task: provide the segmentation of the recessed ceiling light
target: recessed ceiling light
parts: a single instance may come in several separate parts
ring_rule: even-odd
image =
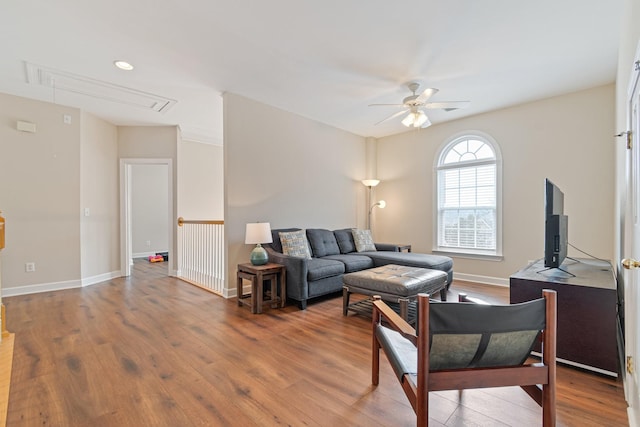
[[[114,61],[114,65],[121,70],[130,71],[134,69],[134,66],[127,62],[122,60],[116,60],[118,61]]]

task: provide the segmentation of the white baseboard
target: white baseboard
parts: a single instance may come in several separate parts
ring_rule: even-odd
[[[223,297],[226,299],[233,298],[237,296],[237,290],[235,287],[232,289],[228,288],[224,288],[223,291]],[[250,287],[247,293],[248,293],[251,291]]]
[[[2,297],[7,297],[53,291],[82,287],[82,282],[79,280],[70,280],[72,281],[56,282],[13,287],[3,287],[2,292]]]
[[[453,276],[455,280],[474,282],[484,284],[505,287],[509,287],[509,279],[477,275],[462,273],[458,273],[454,272]]]
[[[110,280],[121,276],[121,271],[113,271],[111,272],[98,275],[82,279],[81,282],[83,287],[92,285]]]
[[[77,280],[30,285],[15,287],[7,287],[2,289],[2,296],[6,297],[53,291],[89,286],[116,278],[121,276],[120,271],[116,271]],[[454,279],[457,280],[473,282],[504,287],[509,287],[509,280],[500,278],[461,273],[454,273]],[[233,298],[237,296],[237,291],[234,286],[233,288],[223,288],[223,298]],[[179,277],[179,272],[175,270],[171,270],[167,273],[173,277]],[[250,293],[250,286],[245,288],[246,293]]]
[[[7,297],[62,290],[89,286],[110,280],[121,276],[119,271],[112,272],[86,278],[79,280],[75,280],[37,284],[13,287],[4,287],[2,290],[2,296]]]
[[[627,409],[629,423],[630,427],[640,427],[638,423],[638,420],[636,420],[636,414],[633,408],[629,407]]]

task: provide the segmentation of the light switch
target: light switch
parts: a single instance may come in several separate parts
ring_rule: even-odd
[[[88,208],[84,208],[84,216],[86,217],[90,216],[90,209]]]

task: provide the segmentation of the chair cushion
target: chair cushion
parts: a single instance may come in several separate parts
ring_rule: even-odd
[[[404,374],[414,375],[417,374],[417,348],[410,341],[405,338],[398,332],[381,325],[377,325],[375,332],[376,336],[382,347],[398,379],[401,380]]]
[[[323,257],[329,255],[333,255],[340,254],[340,249],[334,233],[332,231],[323,229],[307,229],[306,231],[308,240],[315,257]]]
[[[351,227],[346,229],[334,230],[334,234],[336,238],[339,247],[342,254],[347,254],[356,251],[355,243],[353,237],[352,231]]]
[[[515,366],[523,364],[529,356],[541,330],[545,328],[544,320],[545,300],[535,300],[525,303],[501,306],[466,303],[448,303],[430,302],[429,330],[430,334],[430,370]],[[412,343],[397,332],[381,325],[377,325],[375,333],[397,376],[400,380],[404,374],[412,375],[417,373],[417,349]]]
[[[468,303],[449,304],[434,302],[430,304],[429,328],[431,339],[430,364],[431,369],[454,369],[472,367],[513,366],[520,365],[527,359],[536,342],[540,331],[545,328],[545,302],[543,298],[523,303],[500,306]]]
[[[393,252],[387,251],[377,251],[375,252],[368,252],[366,255],[372,258],[376,266],[380,266],[390,264],[398,264],[415,267],[438,270],[447,272],[453,268],[453,260],[449,257],[437,255],[418,253]]]
[[[290,256],[308,259],[311,259],[311,255],[305,231],[300,229],[299,231],[285,232],[280,232],[279,235],[280,241],[282,245],[283,254]]]
[[[373,241],[372,235],[370,230],[353,229],[352,232],[357,252],[376,251],[376,247]]]
[[[308,267],[307,278],[308,281],[315,281],[329,277],[341,275],[345,272],[345,267],[343,263],[339,261],[322,258],[312,258],[307,263]]]

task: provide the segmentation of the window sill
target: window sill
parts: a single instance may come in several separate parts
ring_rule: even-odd
[[[496,262],[501,261],[504,259],[502,255],[496,254],[489,254],[464,251],[447,250],[439,249],[434,249],[431,253],[438,255],[442,255],[452,257],[471,259],[491,261],[495,261]]]

